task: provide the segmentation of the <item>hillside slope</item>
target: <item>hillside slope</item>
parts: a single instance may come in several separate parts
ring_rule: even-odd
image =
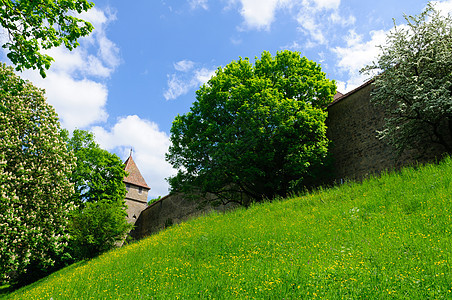
[[[75,265],[60,271],[39,282],[18,291],[7,298],[16,299],[152,299],[244,299],[248,298],[267,299],[327,298],[332,299],[348,298],[411,299],[452,298],[452,199],[452,161],[449,157],[437,166],[430,165],[416,169],[410,168],[397,173],[366,181],[361,184],[352,183],[290,199],[255,205],[248,209],[240,209],[224,215],[214,214],[175,226],[141,241],[107,253],[91,261]]]

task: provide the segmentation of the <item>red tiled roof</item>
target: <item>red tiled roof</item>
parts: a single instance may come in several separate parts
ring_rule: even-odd
[[[342,97],[344,95],[342,93],[338,92],[334,95],[333,100],[334,101],[337,99]]]
[[[373,83],[374,81],[374,79],[372,79],[364,83],[360,86],[345,94],[343,94],[339,92],[334,96],[333,101],[327,106],[331,106],[345,98],[352,94],[369,85]]]
[[[150,188],[146,183],[139,170],[132,158],[131,154],[128,159],[125,162],[125,171],[129,174],[124,178],[123,182],[127,183],[142,187],[146,189],[150,189]]]

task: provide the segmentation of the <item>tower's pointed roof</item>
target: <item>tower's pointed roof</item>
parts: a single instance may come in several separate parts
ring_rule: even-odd
[[[148,189],[150,189],[150,188],[146,183],[139,170],[132,158],[131,154],[125,162],[125,171],[129,174],[122,180],[126,183],[132,184],[138,186]]]

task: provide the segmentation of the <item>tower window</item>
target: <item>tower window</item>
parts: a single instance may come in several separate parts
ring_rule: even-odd
[[[142,194],[142,189],[143,191],[142,187],[139,187],[138,193],[141,194]]]
[[[127,192],[129,191],[130,187],[130,185],[128,184],[126,184],[126,188]]]

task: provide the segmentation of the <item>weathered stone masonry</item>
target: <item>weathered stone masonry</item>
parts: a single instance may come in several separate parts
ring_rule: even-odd
[[[140,215],[143,210],[147,207],[147,200],[149,188],[132,158],[132,154],[125,162],[125,170],[128,174],[123,180],[126,186],[127,193],[125,197],[125,203],[127,207],[127,221],[132,224],[134,224]]]
[[[371,80],[356,89],[344,95],[336,96],[334,101],[328,106],[327,134],[332,143],[330,151],[334,161],[334,177],[338,182],[342,179],[360,179],[371,174],[377,174],[384,170],[390,170],[399,168],[415,162],[427,162],[442,155],[443,151],[441,147],[431,147],[424,152],[419,149],[412,150],[399,157],[389,145],[376,137],[377,131],[382,129],[384,122],[384,113],[381,109],[377,109],[370,101],[370,96],[373,86]],[[135,229],[131,233],[132,238],[139,239],[156,232],[172,224],[176,224],[213,209],[227,210],[228,207],[215,208],[207,206],[200,211],[197,207],[197,203],[187,200],[180,193],[166,196],[145,209],[138,218]]]
[[[212,210],[216,210],[220,212],[224,212],[235,206],[231,204],[224,206],[222,205],[215,207],[208,205],[201,208],[199,207],[199,203],[188,199],[181,194],[171,194],[164,197],[158,201],[153,203],[143,211],[135,224],[135,228],[130,232],[130,236],[136,239],[140,239],[174,224],[177,224],[192,218],[206,213]]]
[[[336,180],[345,179],[360,179],[370,174],[377,174],[384,170],[389,170],[396,169],[417,162],[427,162],[442,155],[444,151],[441,146],[429,146],[429,149],[417,149],[411,150],[398,157],[396,153],[391,146],[376,137],[377,131],[383,128],[385,115],[383,110],[376,107],[370,101],[373,85],[373,81],[369,81],[356,89],[335,99],[328,107],[327,130],[328,138],[333,142],[329,149],[334,161],[334,176]]]

